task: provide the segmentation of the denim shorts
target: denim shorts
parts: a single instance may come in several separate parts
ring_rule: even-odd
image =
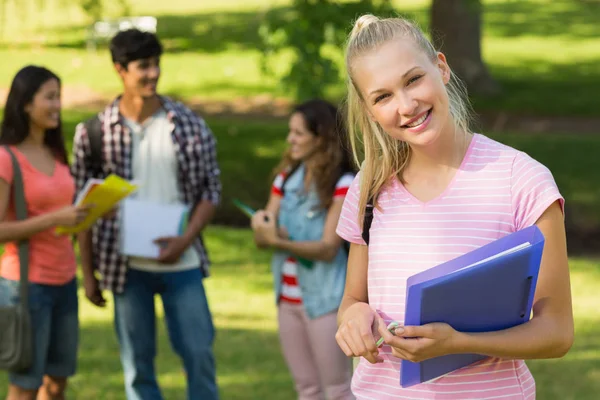
[[[38,389],[42,384],[44,375],[56,377],[68,377],[74,375],[76,368],[79,333],[77,286],[77,281],[74,279],[65,285],[48,285],[29,283],[29,305],[33,334],[33,364],[27,372],[18,374],[10,373],[9,378],[10,383],[23,389],[32,390]],[[0,305],[16,305],[19,300],[19,282],[0,278]]]

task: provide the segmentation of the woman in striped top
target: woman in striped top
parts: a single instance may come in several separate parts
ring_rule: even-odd
[[[327,398],[333,400],[353,399],[350,388],[351,374],[351,363],[335,343],[335,333],[337,329],[336,315],[343,294],[346,272],[347,252],[335,230],[346,193],[353,179],[348,152],[341,145],[345,140],[336,108],[323,100],[313,100],[297,106],[289,119],[288,149],[276,170],[277,174],[265,210],[258,210],[251,222],[258,247],[271,247],[275,249],[272,264],[282,350],[294,380],[299,399],[307,400]]]
[[[463,88],[452,73],[443,54],[437,52],[416,26],[401,18],[382,19],[366,14],[357,20],[348,43],[346,61],[349,75],[348,96],[350,133],[355,154],[357,150],[356,132],[364,146],[365,160],[346,197],[337,230],[338,234],[351,243],[345,292],[338,314],[337,342],[346,355],[362,357],[353,377],[352,388],[357,399],[535,399],[535,382],[523,360],[562,357],[569,349],[573,340],[573,322],[563,212],[564,201],[549,170],[526,154],[469,130],[468,106]],[[421,326],[403,326],[406,283],[408,277],[533,224],[537,225],[546,238],[531,322],[503,331],[476,334],[458,332],[446,324],[438,323]],[[453,353],[476,353],[489,356],[484,360],[426,383],[406,388],[399,387],[400,359],[418,361]],[[361,237],[364,209],[370,198],[376,199],[368,247]],[[385,329],[391,320],[401,323],[393,335]],[[386,340],[379,349],[375,341],[381,336]]]

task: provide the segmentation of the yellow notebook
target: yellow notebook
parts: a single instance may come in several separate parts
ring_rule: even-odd
[[[138,186],[116,175],[112,174],[105,179],[90,179],[79,194],[75,202],[76,205],[81,205],[92,204],[94,205],[87,216],[86,219],[76,226],[72,227],[59,226],[55,231],[59,234],[74,234],[89,229],[97,220],[110,211],[123,199],[128,196],[136,190]]]

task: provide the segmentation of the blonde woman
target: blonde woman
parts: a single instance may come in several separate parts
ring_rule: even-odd
[[[469,108],[463,88],[453,74],[444,55],[436,51],[420,29],[402,18],[380,19],[366,14],[358,19],[351,33],[347,48],[349,126],[356,158],[364,150],[364,162],[346,197],[337,230],[338,234],[351,243],[345,292],[338,314],[337,342],[347,356],[360,356],[361,360],[353,377],[353,392],[358,399],[416,398],[535,399],[535,382],[523,360],[560,357],[568,352],[573,340],[573,322],[563,214],[564,201],[549,170],[526,154],[469,130]],[[546,239],[531,321],[521,326],[497,332],[471,334],[457,331],[447,324],[438,323],[421,326],[403,326],[406,281],[409,276],[461,255],[492,241],[534,224],[538,226]],[[404,389],[399,386],[400,359],[419,361],[452,353],[476,353],[490,356],[485,360],[432,381]],[[364,209],[371,198],[375,202],[367,247],[362,234]],[[384,328],[392,319],[401,323],[392,335]],[[380,334],[386,341],[379,349],[375,342]],[[357,149],[359,140],[365,148]]]

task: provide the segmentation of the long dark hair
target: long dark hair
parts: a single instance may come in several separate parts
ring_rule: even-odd
[[[356,171],[351,160],[350,149],[347,135],[343,121],[343,117],[335,106],[327,101],[320,99],[313,99],[298,105],[293,109],[291,113],[299,113],[303,116],[307,129],[314,135],[323,139],[314,156],[315,160],[314,166],[315,170],[312,175],[321,204],[324,208],[328,208],[331,204],[337,181],[344,173]],[[300,163],[291,158],[288,151],[283,156],[282,160],[275,170],[275,173],[295,169]]]
[[[25,110],[26,105],[32,102],[35,95],[43,84],[52,79],[57,80],[60,86],[61,82],[59,77],[48,69],[38,66],[30,65],[21,69],[14,78],[6,102],[3,120],[0,129],[0,144],[9,145],[17,145],[23,142],[28,136],[30,132],[30,120],[28,115]],[[56,128],[45,130],[44,143],[52,152],[57,160],[67,165],[68,161],[62,130],[62,122],[59,117],[59,122]]]

